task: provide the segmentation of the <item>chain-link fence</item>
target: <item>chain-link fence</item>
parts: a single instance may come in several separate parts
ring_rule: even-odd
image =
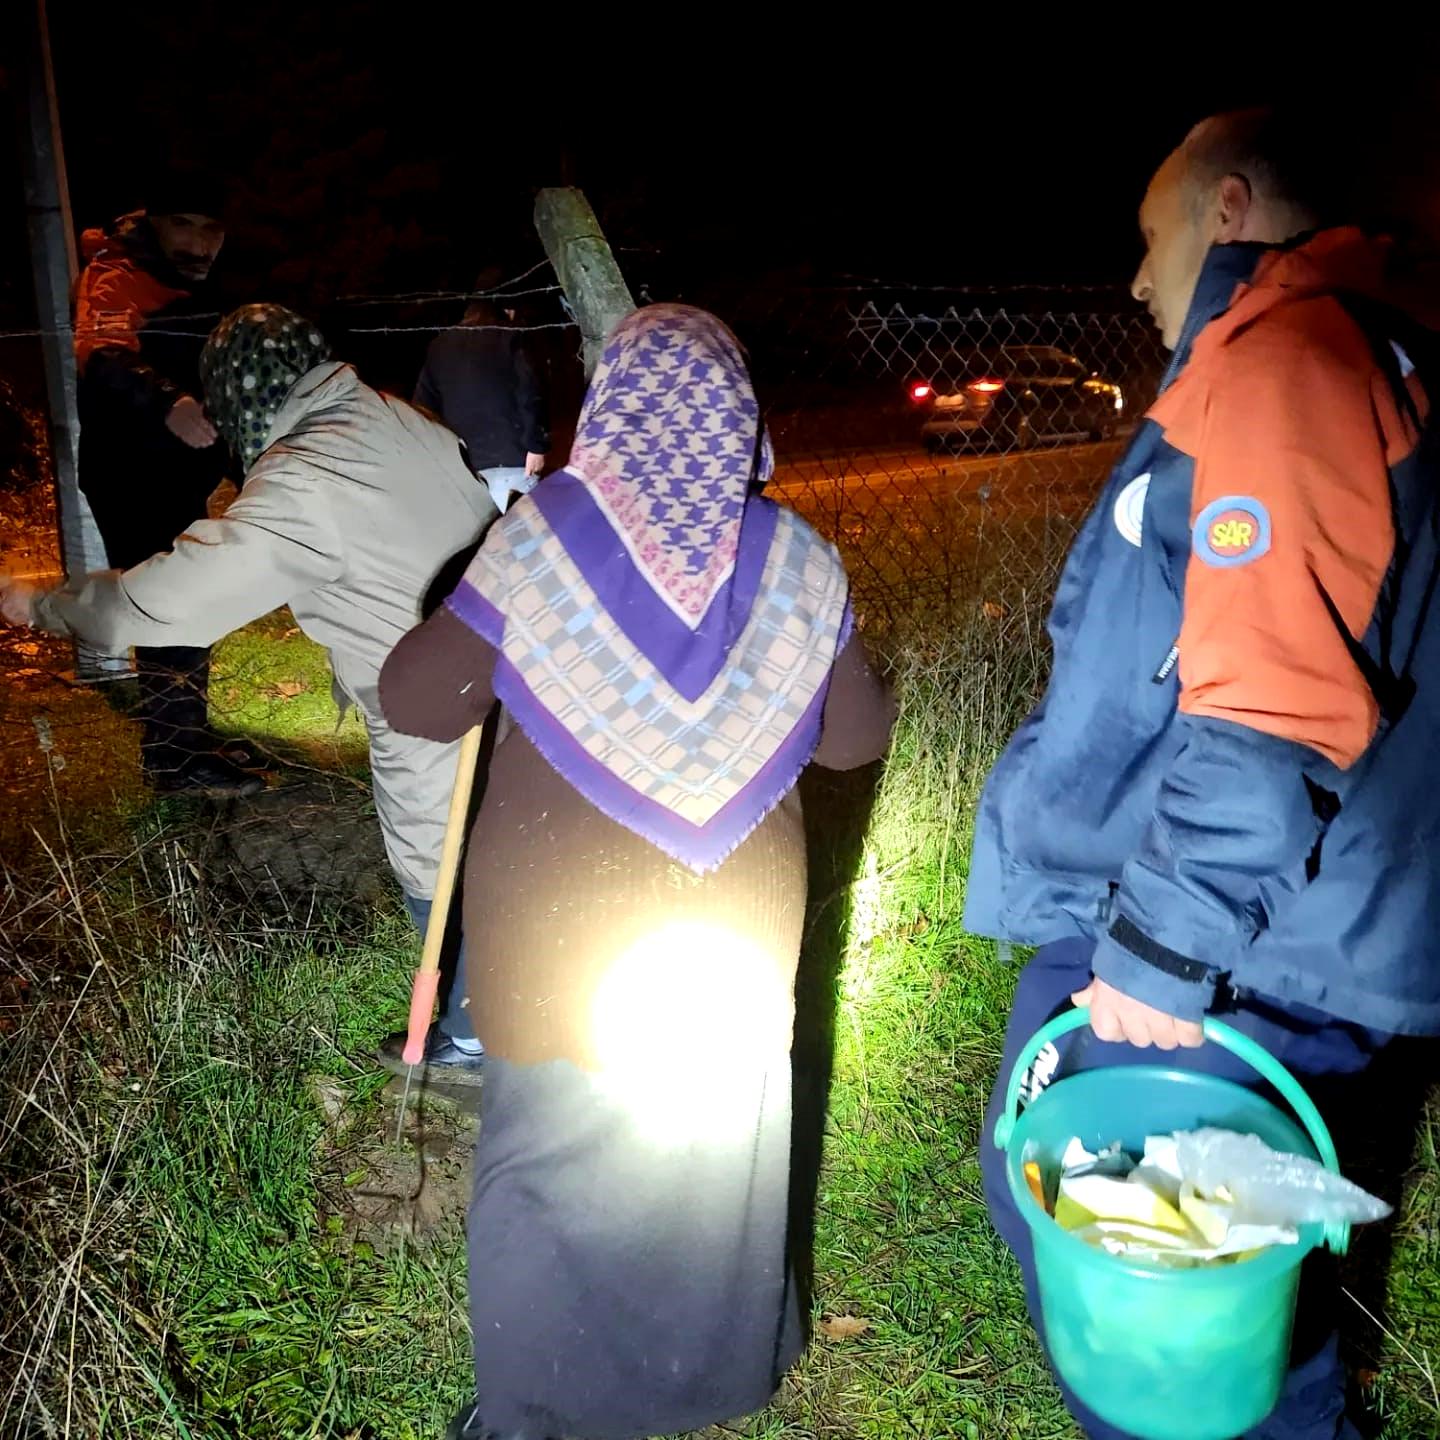
[[[851,574],[857,618],[874,642],[893,650],[964,637],[970,679],[1010,695],[1008,714],[1025,706],[1043,680],[1047,661],[1041,626],[1064,552],[1159,379],[1165,358],[1149,322],[1117,292],[937,292],[862,287],[671,291],[717,311],[746,344],[778,458],[772,495],[799,511],[839,546]],[[363,775],[365,739],[355,719],[338,723],[323,657],[284,614],[267,618],[217,646],[209,684],[209,729],[244,743],[257,764]],[[135,712],[126,685],[106,687],[111,704],[64,680],[66,646],[9,631],[0,649],[7,698],[0,705],[0,767],[17,797],[56,781],[32,724],[37,715],[73,766],[60,787],[84,809],[94,800],[73,762],[92,749],[107,772],[129,772],[137,766],[139,729],[119,717]],[[39,358],[34,339],[16,337],[4,346],[5,373],[19,377],[0,397],[11,457],[0,491],[4,568],[45,578],[58,572],[53,511],[49,504],[43,414],[24,367]],[[460,305],[454,297],[353,297],[325,317],[337,349],[379,385],[408,394],[428,341]],[[564,458],[583,390],[577,335],[552,280],[524,275],[509,323],[521,326],[551,394],[557,461]]]
[[[997,620],[1048,605],[1060,559],[1138,418],[1153,399],[1165,357],[1149,321],[1121,296],[1107,291],[1007,296],[892,292],[862,288],[746,297],[728,315],[751,351],[779,463],[773,491],[837,543],[851,573],[858,614],[871,633],[955,623],[971,613]]]

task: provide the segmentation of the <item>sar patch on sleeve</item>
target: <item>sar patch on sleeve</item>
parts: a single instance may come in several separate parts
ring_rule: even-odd
[[[1210,503],[1199,514],[1193,527],[1193,551],[1203,562],[1216,567],[1231,567],[1249,563],[1260,558],[1269,551],[1271,540],[1271,523],[1267,509],[1257,498],[1245,496],[1224,496]]]

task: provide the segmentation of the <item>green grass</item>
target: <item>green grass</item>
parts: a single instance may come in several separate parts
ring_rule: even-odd
[[[426,1240],[377,1245],[352,1226],[344,1195],[404,1149],[381,1137],[380,1074],[362,1058],[403,1014],[414,936],[403,917],[388,917],[367,937],[214,929],[182,883],[135,913],[115,893],[96,917],[97,954],[145,944],[146,972],[136,985],[96,996],[100,1033],[74,1040],[74,1069],[50,1098],[49,1140],[71,1141],[66,1154],[45,1153],[44,1128],[12,1131],[6,1174],[31,1166],[29,1205],[5,1217],[14,1227],[5,1277],[19,1294],[19,1266],[48,1273],[50,1284],[25,1296],[23,1321],[6,1336],[5,1347],[23,1353],[37,1390],[0,1397],[0,1433],[100,1436],[435,1436],[463,1398],[469,1365],[458,1213]],[[344,1104],[339,1128],[328,1125],[316,1086]],[[15,1040],[32,1061],[51,1047],[33,1031]],[[159,845],[159,868],[178,879],[179,856]]]
[[[132,1175],[141,1205],[166,1221],[145,1255],[146,1289],[170,1302],[153,1318],[172,1332],[198,1434],[217,1422],[242,1434],[344,1433],[370,1416],[393,1415],[391,1435],[433,1436],[460,1398],[469,1344],[463,1322],[463,1264],[455,1245],[402,1246],[389,1253],[347,1243],[342,1226],[329,1224],[314,1170],[343,1163],[346,1147],[331,1145],[310,1088],[310,1076],[334,1076],[347,1096],[352,1128],[374,1119],[376,1077],[345,1057],[368,1052],[401,1009],[403,974],[392,946],[346,946],[344,952],[255,945],[217,977],[170,976],[149,984],[137,1022],[159,1037],[175,1037],[148,1078],[154,1105],[136,1144],[143,1162]]]
[[[223,732],[249,739],[275,758],[327,768],[352,770],[365,764],[366,736],[363,720],[351,706],[343,719],[332,695],[332,675],[324,649],[301,633],[288,611],[281,609],[227,636],[215,646],[212,656],[210,699],[212,722]]]
[[[358,929],[299,928],[213,908],[173,832],[160,829],[124,852],[67,857],[0,890],[0,932],[15,955],[0,989],[0,1230],[0,1375],[0,1435],[395,1440],[438,1436],[469,1383],[459,1211],[419,1237],[354,1222],[354,1200],[378,1174],[404,1174],[370,1057],[377,1038],[400,1022],[415,942],[399,913],[376,915]],[[853,1436],[1047,1440],[1074,1437],[1027,1322],[1014,1265],[985,1222],[978,1167],[980,1117],[998,1054],[1014,974],[960,926],[967,830],[976,779],[1041,675],[1039,647],[1021,610],[946,636],[896,636],[906,708],[867,837],[850,872],[817,870],[811,952],[845,938],[835,1017],[835,1069],[818,1206],[815,1313],[863,1320],[866,1334],[831,1339],[822,1328],[771,1408],[706,1436],[790,1440]],[[1432,1107],[1397,1237],[1385,1336],[1355,1315],[1386,1440],[1409,1440],[1440,1431],[1440,1407],[1426,1370],[1440,1352],[1440,1119]],[[247,637],[239,649],[290,680],[266,642]],[[274,645],[314,680],[313,655],[284,635]],[[340,1097],[343,1119],[328,1119],[318,1093]],[[811,823],[828,828],[822,792]]]

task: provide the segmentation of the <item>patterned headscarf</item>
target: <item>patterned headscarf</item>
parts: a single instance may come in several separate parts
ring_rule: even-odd
[[[689,307],[663,304],[633,312],[613,333],[587,396],[569,466],[548,478],[497,522],[447,606],[498,649],[495,693],[550,763],[599,809],[698,872],[723,861],[788,791],[815,749],[832,666],[849,633],[848,584],[838,556],[802,519],[759,497],[755,482],[769,477],[772,461],[741,349],[731,332],[711,314]]]
[[[199,364],[208,414],[247,472],[262,453],[280,408],[304,373],[331,358],[331,347],[311,321],[280,305],[261,303],[244,306],[221,321],[205,345]]]
[[[697,625],[734,565],[750,481],[767,481],[774,465],[741,349],[733,334],[713,314],[680,305],[655,305],[633,313],[614,330],[588,392],[570,459],[570,468],[583,476],[632,556],[665,601],[686,624]]]

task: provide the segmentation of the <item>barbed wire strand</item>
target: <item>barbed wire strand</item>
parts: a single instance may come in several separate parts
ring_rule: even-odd
[[[550,262],[547,258],[536,262],[520,274],[501,282],[492,289],[473,291],[421,291],[405,292],[389,298],[400,299],[408,298],[423,299],[492,298],[538,292],[511,292],[508,287],[523,282],[539,271],[548,267]],[[335,297],[338,302],[369,301],[375,298],[366,292],[355,292]],[[560,288],[556,285],[543,288],[551,290]]]
[[[500,331],[510,333],[523,333],[578,328],[574,321],[568,320],[527,325],[430,324],[403,326],[345,326],[342,332],[347,335],[416,333],[439,334],[454,331]],[[171,329],[155,326],[145,326],[134,331],[108,330],[88,332],[101,340],[110,339],[118,341],[141,334],[152,337],[203,339],[205,335],[189,329]],[[73,326],[58,330],[38,329],[0,332],[0,340],[58,337],[72,337],[79,333]],[[204,315],[193,317],[199,319],[210,318]]]
[[[328,312],[338,307],[353,308],[371,307],[388,304],[404,305],[467,302],[489,299],[505,301],[562,292],[562,286],[554,284],[515,290],[508,287],[519,285],[550,264],[548,257],[491,289],[378,292],[345,294],[319,303],[313,308]],[[543,323],[529,326],[479,325],[426,325],[407,327],[346,327],[347,333],[440,333],[457,329],[536,330],[571,327]],[[0,331],[0,340],[56,338],[74,337],[78,329],[74,324],[53,329],[39,327]],[[144,326],[145,334],[175,338],[196,338],[194,331]],[[185,321],[220,320],[232,311],[215,309],[185,315]],[[117,339],[138,332],[106,331]]]

